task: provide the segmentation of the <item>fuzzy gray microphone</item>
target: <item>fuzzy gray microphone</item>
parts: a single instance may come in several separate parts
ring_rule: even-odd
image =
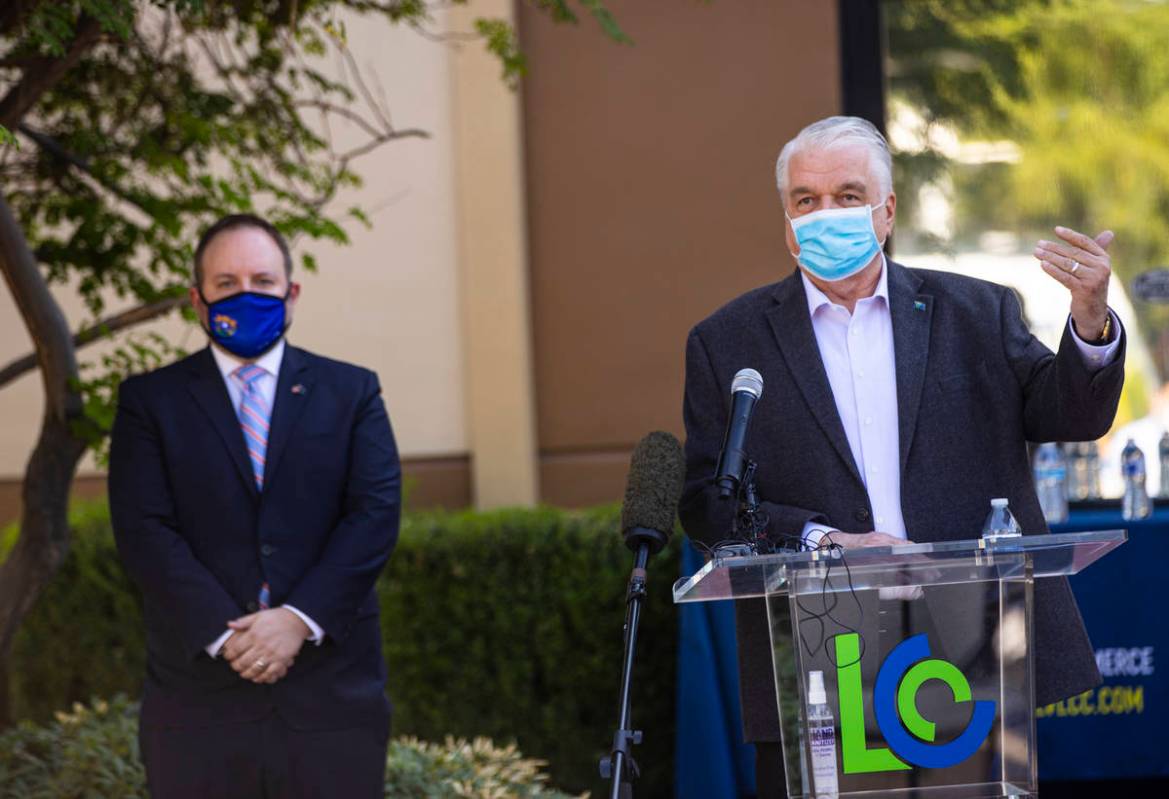
[[[635,551],[643,544],[648,544],[651,556],[661,550],[672,532],[683,487],[685,471],[685,459],[682,448],[676,437],[667,432],[655,431],[643,437],[634,450],[631,460],[621,518],[621,529],[627,545]]]

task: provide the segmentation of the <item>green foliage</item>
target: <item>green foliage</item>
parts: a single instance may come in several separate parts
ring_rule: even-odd
[[[75,704],[71,712],[58,712],[53,722],[43,726],[25,724],[0,735],[0,799],[71,799],[75,797],[147,798],[145,774],[138,756],[136,705],[120,695],[110,701],[96,700],[89,706]],[[388,746],[385,799],[497,799],[508,796],[523,799],[569,799],[568,795],[547,787],[542,761],[525,758],[514,745],[499,747],[483,737],[471,742],[449,738],[442,745],[422,742],[415,738],[397,738]]]
[[[1169,4],[1126,0],[894,0],[884,5],[889,36],[891,101],[909,105],[930,123],[946,123],[964,140],[1011,141],[1019,148],[1017,162],[957,165],[933,153],[932,171],[901,173],[911,154],[896,154],[903,198],[943,172],[951,176],[957,223],[955,238],[971,243],[977,234],[989,228],[1017,231],[1024,236],[1049,237],[1055,223],[1095,233],[1107,228],[1118,234],[1110,253],[1117,278],[1127,283],[1143,270],[1169,262]],[[1159,331],[1169,324],[1169,308],[1136,304],[1144,331]],[[1169,374],[1169,360],[1160,352],[1161,374]]]
[[[42,726],[25,723],[0,735],[0,799],[71,799],[75,797],[119,797],[147,799],[144,770],[138,757],[136,708],[122,696],[110,702],[96,701],[88,708],[76,703],[71,713],[59,712],[52,723]]]
[[[503,797],[522,799],[568,799],[567,794],[546,787],[547,777],[542,771],[545,761],[524,758],[514,744],[500,748],[483,736],[470,741],[448,737],[442,745],[422,742],[413,737],[394,739],[389,746],[385,799],[443,799],[450,797],[481,799],[495,799]]]
[[[435,740],[487,736],[548,761],[553,783],[567,790],[603,793],[596,762],[606,752],[616,725],[626,585],[633,558],[618,534],[619,510],[608,507],[578,513],[551,509],[411,514],[405,518],[400,542],[378,585],[395,733]],[[65,563],[16,636],[9,669],[12,709],[16,717],[45,722],[55,710],[96,696],[137,695],[145,668],[140,598],[119,564],[104,505],[81,506],[73,513],[74,545]],[[669,590],[679,568],[677,542],[650,562],[650,595],[644,607],[638,649],[633,712],[634,726],[647,732],[635,755],[643,768],[640,795],[667,796],[671,785],[676,621]]]
[[[526,71],[526,62],[519,48],[518,37],[512,25],[505,20],[481,18],[474,22],[476,32],[484,41],[488,50],[499,59],[502,65],[502,78],[513,89],[518,86],[519,79]]]

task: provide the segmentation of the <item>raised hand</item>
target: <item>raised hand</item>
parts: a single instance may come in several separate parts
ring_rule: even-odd
[[[1071,294],[1071,314],[1077,334],[1086,341],[1093,342],[1101,338],[1108,315],[1107,296],[1112,264],[1107,251],[1115,236],[1111,231],[1104,231],[1093,238],[1068,228],[1057,226],[1054,230],[1061,242],[1040,240],[1033,252],[1044,271],[1068,289]]]

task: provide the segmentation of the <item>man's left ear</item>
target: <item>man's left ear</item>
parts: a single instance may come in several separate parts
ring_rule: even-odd
[[[290,282],[289,289],[287,297],[287,301],[295,303],[299,296],[302,285],[297,282]]]

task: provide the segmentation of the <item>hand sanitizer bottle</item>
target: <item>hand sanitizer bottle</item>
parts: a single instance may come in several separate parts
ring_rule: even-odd
[[[808,711],[807,725],[811,759],[813,783],[813,795],[818,799],[836,799],[838,795],[837,761],[835,723],[827,701],[822,671],[814,670],[809,672]]]

